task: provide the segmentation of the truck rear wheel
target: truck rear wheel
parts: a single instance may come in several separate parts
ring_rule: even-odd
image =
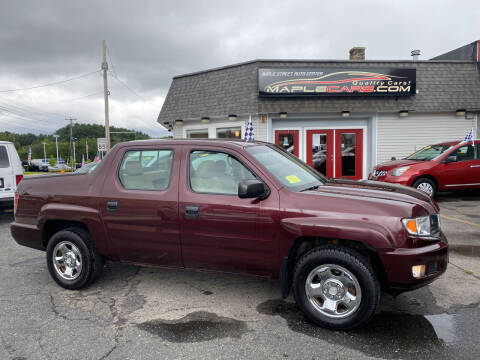
[[[362,325],[369,321],[374,314],[380,298],[380,286],[377,278],[369,262],[356,252],[346,248],[329,248],[316,248],[303,255],[294,268],[293,289],[295,299],[297,304],[308,319],[322,327],[343,330],[351,329]]]
[[[104,263],[104,259],[96,250],[89,234],[84,229],[72,227],[60,231],[54,234],[48,243],[46,252],[47,264],[50,273],[54,280],[61,286],[67,289],[74,290],[80,289],[87,286],[98,278],[103,271]]]

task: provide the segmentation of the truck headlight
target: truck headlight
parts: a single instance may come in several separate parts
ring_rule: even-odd
[[[409,234],[423,236],[432,236],[437,234],[440,232],[440,228],[439,215],[434,213],[433,215],[425,216],[414,218],[406,218],[402,219],[402,223]]]
[[[402,167],[394,169],[391,173],[392,176],[399,176],[401,175],[411,167],[409,166],[404,166],[406,167]]]

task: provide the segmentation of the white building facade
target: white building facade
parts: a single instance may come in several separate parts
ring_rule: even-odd
[[[474,128],[478,136],[478,116],[480,109],[480,75],[478,58],[445,59],[441,56],[434,60],[420,61],[368,61],[362,60],[335,61],[259,60],[175,77],[157,121],[171,129],[174,138],[243,138],[248,118],[252,119],[256,140],[275,143],[297,156],[329,177],[365,179],[376,164],[395,158],[402,158],[427,145],[444,141],[461,140],[470,129]],[[468,44],[478,53],[479,43]]]

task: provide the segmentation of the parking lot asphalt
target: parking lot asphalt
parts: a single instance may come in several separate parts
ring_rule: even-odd
[[[347,332],[321,329],[307,322],[290,298],[281,300],[279,283],[261,279],[236,275],[151,268],[113,263],[108,263],[102,278],[86,290],[70,291],[59,288],[49,276],[43,252],[18,246],[10,236],[9,223],[14,219],[10,209],[0,214],[0,359],[179,359],[219,358],[335,359],[393,358],[412,359],[445,359],[449,358],[478,359],[480,355],[478,328],[480,321],[480,260],[471,249],[480,244],[480,192],[441,194],[436,198],[441,208],[443,228],[452,245],[462,245],[451,253],[449,266],[445,275],[427,287],[400,295],[396,299],[384,293],[377,315],[365,328]]]

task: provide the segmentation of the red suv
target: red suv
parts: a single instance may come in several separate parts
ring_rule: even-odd
[[[437,191],[448,191],[462,189],[480,188],[480,141],[475,141],[475,145],[471,142],[446,142],[427,146],[416,152],[404,159],[387,162],[375,166],[372,172],[369,176],[369,180],[374,180],[411,186],[428,194],[433,197]]]

